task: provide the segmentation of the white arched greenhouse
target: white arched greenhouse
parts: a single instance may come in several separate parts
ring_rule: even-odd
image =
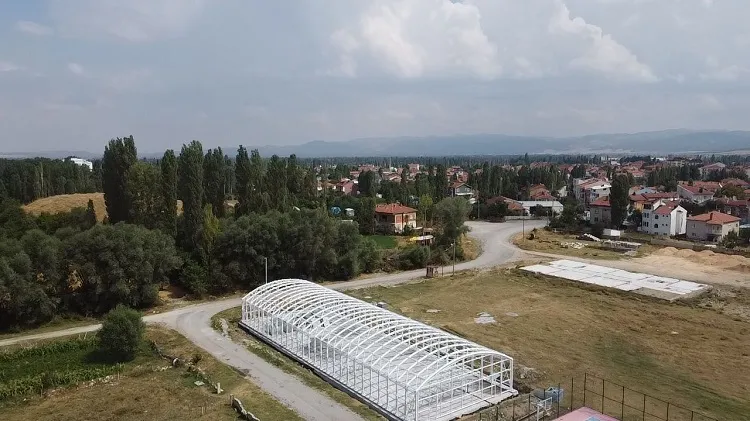
[[[499,402],[517,394],[513,387],[513,361],[511,357],[464,339],[330,289],[304,280],[284,279],[262,285],[243,298],[241,326],[249,332],[294,359],[314,369],[317,373],[338,387],[346,390],[391,419],[440,421],[453,419]]]

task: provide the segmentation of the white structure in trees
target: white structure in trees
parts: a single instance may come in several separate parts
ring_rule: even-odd
[[[241,327],[292,358],[312,368],[331,383],[355,395],[365,403],[392,419],[415,421],[447,421],[502,401],[517,394],[513,387],[513,360],[508,356],[451,334],[311,282],[295,279],[284,279],[262,285],[243,298]]]

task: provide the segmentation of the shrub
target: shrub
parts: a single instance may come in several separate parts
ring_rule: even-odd
[[[100,350],[107,356],[119,361],[129,361],[135,358],[136,354],[142,343],[145,328],[139,312],[121,305],[118,305],[105,316],[102,323],[102,327],[97,334]]]

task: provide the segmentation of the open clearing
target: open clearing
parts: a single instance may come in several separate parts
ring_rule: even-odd
[[[101,421],[114,419],[121,420],[182,420],[186,419],[225,420],[237,420],[237,415],[229,405],[229,394],[233,394],[242,400],[247,409],[263,420],[301,420],[297,414],[272,398],[238,373],[198,349],[176,332],[156,327],[149,327],[147,337],[152,340],[166,353],[189,361],[197,355],[201,357],[198,366],[203,369],[212,381],[220,382],[225,392],[220,395],[213,394],[207,386],[195,386],[196,377],[184,368],[171,368],[170,363],[145,350],[134,362],[125,365],[119,376],[115,374],[104,380],[49,391],[41,398],[38,393],[23,400],[0,402],[3,421],[40,420],[82,420]],[[49,364],[61,369],[61,358],[70,362],[71,366],[87,365],[85,351],[80,350],[53,358],[43,357],[48,364],[35,367],[27,364],[27,369],[0,368],[7,377],[22,372],[45,370]]]
[[[398,247],[398,241],[397,237],[393,236],[381,235],[373,235],[366,237],[373,240],[377,244],[378,248],[383,249],[393,249]]]
[[[595,242],[580,240],[574,235],[554,233],[545,229],[537,229],[534,233],[534,239],[528,239],[530,232],[527,232],[525,238],[522,233],[513,238],[513,243],[524,250],[593,259],[597,259],[616,260],[628,257],[621,252],[606,249],[598,248]],[[637,250],[637,256],[645,256],[653,252],[657,248],[649,244],[644,244]],[[580,244],[585,246],[581,248],[574,248],[570,246],[573,244]]]
[[[64,212],[68,212],[75,208],[87,208],[89,199],[93,201],[95,211],[98,221],[102,222],[107,215],[105,202],[103,193],[78,193],[74,194],[59,195],[42,198],[23,206],[23,209],[28,213],[34,215],[39,215],[45,212],[51,214],[55,214]],[[182,202],[178,200],[177,205],[178,213],[182,213]]]
[[[397,311],[513,356],[518,367],[525,366],[516,377],[522,385],[535,388],[567,383],[586,372],[629,386],[633,389],[724,420],[743,420],[750,411],[750,347],[748,343],[750,324],[738,317],[699,307],[700,299],[693,305],[666,302],[625,292],[608,290],[544,276],[524,273],[515,269],[496,269],[490,272],[423,281],[407,285],[356,290],[351,294],[367,301],[384,301]],[[739,297],[724,296],[719,300],[727,304],[737,302],[747,304],[747,291],[742,290]],[[478,324],[475,320],[482,311],[496,318],[496,323]]]

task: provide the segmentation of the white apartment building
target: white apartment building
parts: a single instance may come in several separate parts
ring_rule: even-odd
[[[687,227],[687,211],[676,201],[659,200],[649,204],[645,204],[642,213],[643,217],[641,222],[640,231],[651,235],[672,236],[685,234]]]

